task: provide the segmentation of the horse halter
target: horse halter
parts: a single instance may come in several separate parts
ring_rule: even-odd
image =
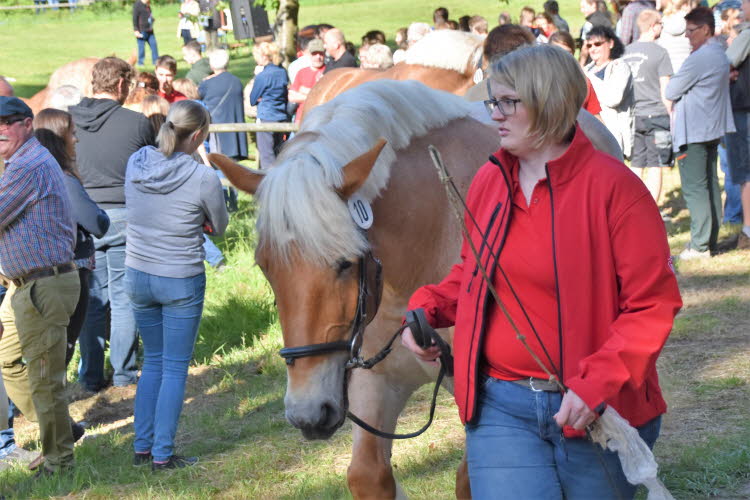
[[[360,257],[358,261],[359,269],[357,307],[353,321],[350,339],[338,341],[283,348],[279,351],[280,356],[284,358],[287,365],[293,365],[296,359],[305,357],[322,355],[342,351],[349,351],[349,359],[346,364],[347,369],[363,365],[361,353],[365,329],[376,315],[381,301],[383,284],[382,275],[382,265],[379,259],[375,258],[370,249],[366,254]]]

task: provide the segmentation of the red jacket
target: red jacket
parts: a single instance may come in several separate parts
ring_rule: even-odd
[[[682,304],[671,261],[665,229],[657,207],[643,183],[620,162],[594,148],[578,127],[573,140],[565,154],[547,165],[552,204],[554,258],[557,271],[559,333],[562,370],[564,383],[594,409],[602,403],[610,404],[634,426],[641,425],[666,411],[666,404],[661,394],[655,363],[672,327],[673,321]],[[464,241],[460,261],[440,284],[424,286],[416,291],[409,302],[409,309],[423,307],[432,326],[441,328],[455,325],[453,353],[455,357],[455,396],[462,422],[471,422],[475,415],[477,386],[481,368],[486,315],[491,297],[468,244]],[[495,258],[501,251],[512,210],[509,168],[518,159],[502,149],[494,155],[503,168],[489,161],[477,173],[467,194],[467,205],[494,251],[488,252],[477,229],[467,215],[465,219],[475,246],[480,252],[482,263],[491,275],[495,269]]]

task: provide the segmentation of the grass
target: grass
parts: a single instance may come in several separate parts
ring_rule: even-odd
[[[267,498],[349,498],[344,477],[350,458],[350,423],[327,442],[308,442],[285,421],[283,402],[286,379],[285,365],[276,353],[281,345],[281,334],[271,291],[253,260],[255,206],[248,197],[240,197],[240,210],[232,216],[229,232],[219,242],[230,268],[220,273],[209,270],[205,310],[188,383],[186,402],[177,437],[178,450],[202,457],[196,468],[157,475],[131,466],[133,394],[111,389],[95,397],[76,397],[70,409],[75,418],[90,421],[89,436],[76,449],[77,468],[72,475],[32,482],[29,472],[17,467],[0,473],[0,494],[10,498],[41,498],[56,497],[152,499]],[[750,399],[750,261],[746,252],[726,251],[709,261],[680,263],[678,277],[685,304],[659,362],[663,390],[670,406],[655,451],[663,479],[677,499],[750,498],[750,428],[746,422]],[[83,12],[0,17],[2,35],[0,73],[15,77],[19,95],[29,96],[44,86],[53,69],[78,57],[113,54],[126,58],[134,48],[127,10],[106,13]],[[394,445],[392,462],[397,479],[411,498],[452,499],[455,469],[462,454],[463,434],[451,396],[442,392],[434,425],[424,436]],[[353,41],[369,29],[383,29],[391,39],[395,30],[413,20],[429,21],[436,4],[420,0],[415,2],[334,0],[302,0],[300,25],[326,21],[341,27]],[[668,227],[671,252],[678,253],[688,240],[688,220],[675,169],[667,175],[664,208],[673,218]],[[451,16],[479,13],[492,20],[504,9],[516,16],[523,3],[482,0],[450,2]],[[177,54],[175,4],[154,8],[161,52]],[[424,387],[415,395],[400,420],[399,430],[419,428],[426,417],[430,387]],[[39,450],[35,426],[21,417],[15,422],[19,443],[28,449]],[[247,49],[234,56],[230,69],[246,82],[255,66]],[[563,1],[562,14],[574,29],[581,24],[576,2]],[[721,238],[725,248],[738,229],[722,227]]]

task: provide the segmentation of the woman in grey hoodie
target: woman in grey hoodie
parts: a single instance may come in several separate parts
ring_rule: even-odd
[[[227,226],[228,218],[220,181],[211,168],[193,160],[191,156],[207,137],[210,118],[208,112],[198,102],[186,100],[173,104],[157,137],[158,149],[148,145],[135,153],[128,160],[125,183],[127,217],[126,258],[126,287],[133,306],[135,318],[143,340],[144,362],[135,398],[135,465],[152,464],[153,471],[194,465],[197,457],[184,457],[174,454],[174,438],[183,403],[185,383],[202,313],[205,289],[203,230],[215,235],[221,235]]]

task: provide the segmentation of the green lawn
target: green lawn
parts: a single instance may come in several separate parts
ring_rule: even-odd
[[[91,423],[89,435],[76,449],[77,468],[73,474],[34,482],[31,473],[19,467],[0,473],[0,494],[10,498],[186,498],[258,498],[321,499],[349,497],[345,481],[351,442],[348,424],[328,442],[308,442],[284,420],[285,365],[276,353],[282,341],[272,293],[253,261],[255,207],[249,197],[240,198],[240,211],[232,216],[229,233],[219,241],[230,267],[220,274],[209,269],[206,304],[177,441],[178,450],[202,457],[198,467],[157,475],[132,467],[132,395],[110,389],[97,396],[79,399],[70,406],[73,416]],[[709,261],[680,264],[678,277],[685,305],[659,363],[663,387],[669,407],[655,452],[666,483],[677,499],[750,498],[750,425],[747,418],[750,402],[750,260],[747,253],[728,250]],[[71,13],[0,17],[0,74],[16,77],[19,95],[28,96],[45,85],[49,74],[61,64],[80,57],[116,54],[126,58],[134,48],[128,11],[111,14]],[[463,435],[451,397],[443,391],[434,425],[423,437],[395,444],[393,462],[398,480],[412,499],[445,499],[453,497],[454,472],[461,455]],[[414,20],[429,21],[436,2],[303,0],[300,25],[326,21],[339,26],[355,41],[367,30],[379,28],[392,37],[394,30]],[[678,253],[688,240],[688,220],[674,168],[667,177],[665,210],[673,217],[668,229],[673,253]],[[516,16],[522,4],[482,0],[450,2],[452,16],[480,13],[492,20],[503,9]],[[175,5],[155,8],[160,50],[177,54]],[[414,397],[401,420],[400,430],[418,429],[426,417],[430,387],[425,387]],[[16,426],[19,441],[26,449],[39,450],[35,426],[20,417]],[[247,82],[253,62],[246,49],[229,68]],[[563,14],[574,28],[581,23],[576,1],[564,1]],[[737,228],[724,228],[720,237],[726,248]]]

